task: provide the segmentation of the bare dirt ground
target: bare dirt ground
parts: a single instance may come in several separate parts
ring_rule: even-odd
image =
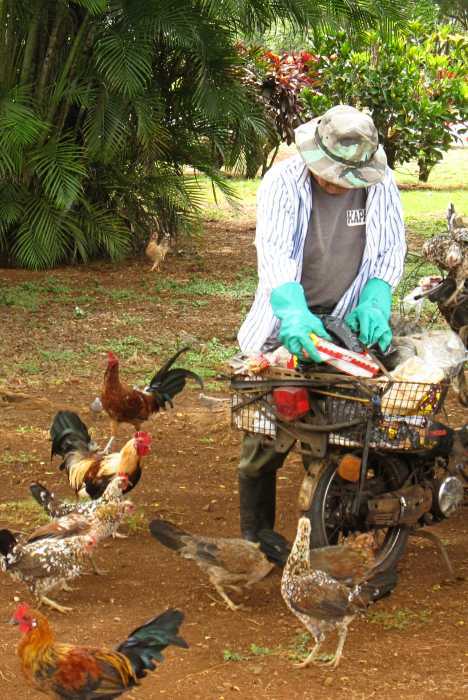
[[[392,595],[373,606],[369,616],[352,623],[342,663],[337,671],[293,668],[293,657],[303,650],[303,630],[285,607],[279,591],[280,575],[277,571],[242,598],[245,608],[234,613],[226,609],[194,563],[181,560],[149,536],[145,521],[156,514],[201,534],[238,535],[238,503],[236,468],[240,437],[230,429],[228,409],[215,411],[200,403],[197,391],[190,389],[178,398],[175,410],[154,417],[147,427],[154,437],[153,452],[147,460],[140,485],[130,495],[141,510],[129,527],[130,538],[104,544],[98,554],[99,564],[109,572],[105,577],[86,575],[75,582],[76,592],[56,594],[60,601],[75,608],[66,618],[54,612],[48,614],[60,640],[112,646],[122,640],[132,628],[171,605],[180,608],[187,615],[181,632],[190,645],[190,650],[168,649],[165,662],[136,690],[125,697],[144,700],[158,697],[202,700],[318,698],[459,699],[468,697],[467,535],[466,508],[435,529],[444,541],[460,579],[447,584],[440,557],[427,541],[414,538],[399,568],[399,585]],[[198,364],[210,360],[214,337],[222,347],[233,347],[236,330],[249,299],[235,294],[184,293],[184,286],[201,277],[234,286],[255,267],[251,231],[233,222],[220,227],[209,223],[204,239],[190,243],[167,259],[162,277],[151,275],[146,262],[71,268],[44,274],[2,270],[0,281],[1,364],[0,373],[0,457],[1,477],[0,526],[26,531],[36,522],[38,512],[28,506],[28,484],[39,479],[64,497],[70,495],[63,476],[49,460],[48,428],[53,414],[60,408],[75,409],[92,428],[101,444],[108,436],[108,420],[91,416],[89,403],[99,391],[107,349],[118,348],[123,358],[122,372],[132,381],[142,381],[167,355],[175,340],[191,340],[199,347]],[[21,700],[38,697],[23,681],[15,653],[18,630],[7,625],[16,598],[28,599],[26,588],[0,573],[0,697]],[[295,528],[297,492],[302,478],[300,460],[293,455],[280,473],[277,529],[292,539]],[[449,424],[459,425],[467,416],[451,397],[448,404]],[[227,396],[227,385],[212,377],[206,393]],[[131,434],[127,426],[121,426],[122,441]],[[176,282],[178,287],[161,284],[161,280]]]

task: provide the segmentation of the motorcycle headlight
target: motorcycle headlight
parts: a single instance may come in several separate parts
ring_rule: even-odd
[[[464,495],[464,489],[460,480],[454,476],[449,476],[440,483],[437,493],[437,500],[440,513],[445,517],[449,517],[454,514],[463,501]]]

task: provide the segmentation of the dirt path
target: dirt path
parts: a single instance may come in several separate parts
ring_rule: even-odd
[[[353,621],[341,666],[336,672],[317,669],[295,670],[291,656],[304,650],[303,631],[283,605],[279,590],[280,575],[275,573],[242,598],[246,608],[234,613],[223,607],[196,565],[179,559],[148,536],[145,520],[156,514],[199,533],[234,535],[238,533],[236,469],[240,435],[230,430],[227,410],[213,411],[201,404],[194,390],[180,396],[175,410],[156,417],[149,426],[154,438],[154,449],[145,467],[142,481],[132,496],[140,511],[131,523],[130,538],[103,545],[98,560],[109,572],[106,577],[84,576],[76,584],[76,593],[60,593],[58,598],[76,609],[65,618],[53,613],[49,616],[61,640],[112,645],[123,639],[132,628],[168,606],[176,606],[187,614],[182,633],[190,645],[189,651],[168,650],[165,663],[138,690],[125,697],[144,700],[158,697],[202,700],[315,698],[460,699],[467,696],[467,618],[468,574],[466,509],[438,527],[460,578],[456,583],[446,584],[440,558],[428,542],[414,538],[400,567],[400,582],[395,594],[373,606],[367,619]],[[247,276],[253,271],[252,231],[231,223],[222,230],[209,223],[210,235],[169,258],[162,279],[148,274],[146,262],[118,266],[100,265],[46,274],[3,271],[0,295],[13,288],[25,296],[24,306],[0,304],[2,335],[0,455],[2,479],[0,526],[28,530],[38,515],[25,505],[30,481],[40,479],[61,495],[70,495],[56,464],[50,465],[47,431],[52,416],[58,408],[71,407],[92,425],[96,438],[102,442],[108,434],[108,421],[90,416],[89,403],[99,390],[106,349],[119,340],[130,381],[143,380],[166,354],[165,345],[191,335],[207,362],[216,337],[220,347],[233,347],[236,329],[248,299],[242,294],[185,294],[183,287],[202,277],[239,289],[239,269]],[[15,649],[17,629],[4,624],[11,614],[15,597],[26,598],[25,589],[0,573],[0,697],[21,700],[38,697],[20,678]],[[302,474],[298,456],[292,456],[279,476],[278,529],[291,539],[295,525],[295,505]],[[465,415],[451,399],[449,410],[450,423],[459,424]],[[226,385],[211,376],[210,390],[226,396]],[[166,285],[163,280],[177,281],[178,289]],[[29,299],[35,294],[35,306],[32,310]]]

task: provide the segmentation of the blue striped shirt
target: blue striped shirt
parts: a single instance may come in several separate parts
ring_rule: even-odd
[[[237,335],[241,351],[249,353],[259,351],[267,339],[277,336],[280,322],[274,315],[270,302],[270,296],[273,289],[287,282],[301,280],[303,251],[312,207],[312,193],[310,171],[299,154],[279,164],[266,173],[257,193],[257,223],[255,241],[257,252],[259,281],[253,304]],[[366,213],[366,243],[359,271],[354,281],[339,300],[333,312],[335,316],[343,317],[356,306],[365,283],[372,278],[380,278],[395,288],[402,276],[406,251],[404,224],[399,193],[391,170],[388,167],[383,181],[367,188]]]

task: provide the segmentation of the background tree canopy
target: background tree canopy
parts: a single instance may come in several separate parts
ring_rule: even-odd
[[[259,102],[240,78],[243,59],[235,48],[240,36],[262,33],[279,24],[304,31],[307,27],[348,27],[361,32],[370,26],[401,21],[403,13],[389,0],[163,0],[0,0],[0,256],[3,262],[31,268],[50,267],[64,261],[85,260],[104,255],[117,260],[133,246],[138,248],[150,233],[172,234],[196,220],[201,198],[192,169],[209,175],[215,184],[229,191],[218,170],[221,163],[231,166],[244,157],[252,135],[268,135],[269,125]]]

